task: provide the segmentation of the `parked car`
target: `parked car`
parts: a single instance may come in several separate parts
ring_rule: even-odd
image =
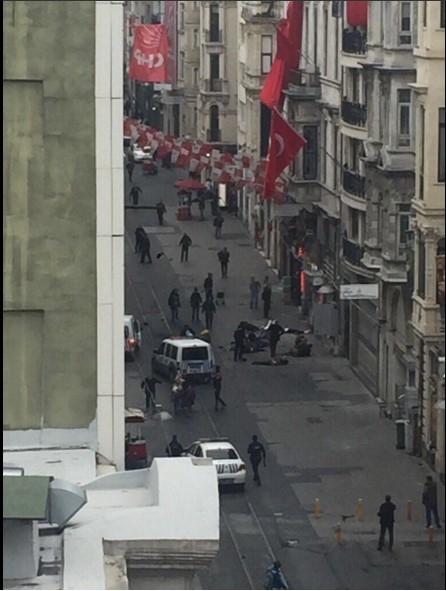
[[[246,466],[244,462],[233,445],[229,442],[227,438],[201,438],[193,443],[185,449],[184,455],[190,457],[211,458],[216,468],[218,481],[219,486],[234,486],[244,491],[246,479]]]
[[[152,359],[152,373],[158,373],[164,375],[172,382],[180,371],[184,374],[199,381],[205,381],[209,380],[214,369],[215,365],[214,353],[210,344],[199,338],[183,337],[171,337],[163,340],[160,346],[153,352]]]
[[[150,160],[153,160],[153,157],[151,149],[149,146],[142,148],[135,143],[132,148],[132,153],[133,159],[135,163],[139,163]]]
[[[132,315],[124,315],[124,336],[125,358],[130,361],[134,360],[135,354],[140,349],[142,342],[142,329],[139,321]]]

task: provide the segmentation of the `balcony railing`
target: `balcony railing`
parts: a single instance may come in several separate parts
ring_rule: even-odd
[[[365,198],[365,177],[356,172],[351,171],[344,169],[342,179],[342,183],[344,190],[351,194],[361,198]]]
[[[222,137],[220,129],[208,129],[206,135],[206,137],[207,141],[212,142],[221,142],[221,137]]]
[[[358,244],[346,238],[343,238],[343,255],[346,260],[353,265],[358,266],[360,265],[360,262],[363,256],[364,249]]]
[[[344,53],[364,55],[366,52],[366,48],[367,38],[366,33],[362,32],[357,29],[344,29],[342,35],[342,50]]]
[[[260,6],[253,7],[249,7],[243,6],[241,15],[245,21],[257,20],[261,22],[267,19],[275,19],[279,18],[279,13],[274,8],[274,2],[268,2],[262,2]]]
[[[357,126],[361,127],[365,127],[367,119],[367,106],[359,103],[351,102],[347,100],[342,100],[341,111],[342,119],[347,123]]]
[[[285,92],[290,99],[294,98],[308,99],[306,100],[320,98],[321,93],[320,76],[319,70],[313,73],[298,69],[294,69],[290,71],[288,88]]]
[[[204,81],[204,90],[206,93],[210,93],[229,94],[229,85],[227,80],[219,79],[208,79]]]
[[[212,30],[205,30],[205,42],[208,43],[222,43],[223,41],[223,34],[222,30],[210,29]]]

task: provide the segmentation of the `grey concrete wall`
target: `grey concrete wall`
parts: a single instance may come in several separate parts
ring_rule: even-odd
[[[96,409],[96,226],[94,73],[95,65],[95,2],[89,1],[47,2],[43,1],[5,1],[3,5],[4,35],[3,51],[4,133],[4,191],[3,196],[4,262],[4,425],[5,429],[86,428],[94,420]]]
[[[3,520],[3,579],[19,579],[32,578],[37,575],[39,562],[39,544],[38,525],[36,521],[14,520]]]

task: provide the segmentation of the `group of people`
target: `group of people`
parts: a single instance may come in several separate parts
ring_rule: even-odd
[[[204,299],[196,286],[189,299],[192,315],[191,322],[200,322],[200,310],[205,316],[205,324],[207,330],[211,330],[213,325],[213,319],[216,309],[213,290],[214,286],[212,273],[209,272],[203,283]],[[179,309],[181,305],[179,290],[175,287],[170,293],[168,299],[168,305],[171,311],[171,319],[173,323],[179,319]]]
[[[173,404],[174,414],[177,415],[182,411],[187,411],[190,413],[195,402],[196,394],[195,389],[191,381],[187,379],[186,375],[179,372],[173,382],[171,399]]]
[[[258,309],[259,295],[261,291],[261,298],[263,302],[263,314],[265,319],[269,318],[269,314],[271,309],[272,293],[271,285],[268,277],[266,275],[263,283],[263,287],[253,274],[250,279],[249,287],[250,301],[250,309]]]

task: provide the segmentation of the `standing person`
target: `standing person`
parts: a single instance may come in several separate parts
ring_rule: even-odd
[[[245,335],[245,331],[241,323],[240,323],[234,333],[233,337],[235,342],[234,349],[234,361],[240,360],[244,361],[247,360],[243,357],[244,351]]]
[[[388,547],[391,552],[393,546],[394,514],[396,507],[391,501],[391,496],[387,495],[385,498],[385,502],[381,505],[377,514],[380,519],[380,533],[378,545],[377,550],[381,551],[384,545],[384,541],[386,530],[388,531],[389,537],[389,543]]]
[[[222,228],[224,221],[223,216],[219,213],[218,212],[215,218],[214,217],[213,225],[215,229],[215,238],[217,238],[217,239],[221,238]]]
[[[268,328],[270,345],[270,349],[271,359],[274,359],[276,356],[276,351],[277,345],[281,337],[285,332],[282,326],[279,325],[276,320],[272,320]]]
[[[141,256],[140,263],[144,263],[146,256],[148,259],[148,263],[152,265],[151,250],[151,245],[150,240],[147,234],[145,232],[144,234],[141,238],[141,243],[140,250]]]
[[[135,230],[135,251],[134,249],[135,254],[139,253],[141,249],[142,241],[144,235],[145,237],[146,233],[142,226],[138,226]]]
[[[132,199],[133,205],[138,205],[139,201],[139,197],[142,193],[142,189],[138,186],[136,185],[131,188],[129,196]]]
[[[432,515],[433,517],[437,528],[441,528],[440,520],[438,512],[437,501],[437,484],[433,480],[432,476],[427,476],[424,486],[422,497],[422,503],[425,507],[426,521],[426,527],[430,527],[432,523]]]
[[[221,397],[222,380],[222,376],[220,366],[216,364],[215,370],[212,376],[212,383],[214,388],[215,402],[215,411],[219,412],[219,404],[226,409],[227,405]]]
[[[195,287],[190,297],[190,303],[192,310],[192,322],[196,321],[199,322],[199,319],[200,307],[203,302],[201,295],[198,291],[198,287]]]
[[[131,184],[132,180],[132,179],[135,166],[133,159],[127,162],[126,167],[128,175],[128,179]]]
[[[266,453],[264,447],[258,440],[257,435],[252,435],[252,442],[249,444],[247,452],[249,456],[253,471],[254,476],[253,480],[260,486],[261,484],[261,480],[259,474],[259,467],[263,458],[263,464],[266,468]]]
[[[205,198],[204,193],[201,193],[198,197],[197,195],[198,206],[200,214],[200,221],[203,221],[204,219],[205,203]]]
[[[203,285],[204,287],[206,298],[210,297],[209,296],[213,298],[213,275],[212,273],[208,273],[208,275],[205,280]]]
[[[172,439],[166,447],[166,454],[170,457],[180,457],[184,450],[183,446],[181,444],[177,439],[177,435],[172,435]]]
[[[258,307],[258,297],[260,289],[261,286],[259,281],[255,279],[257,278],[253,275],[252,274],[249,287],[250,295],[250,309],[257,309]]]
[[[153,377],[146,376],[141,383],[141,388],[143,389],[145,397],[146,408],[147,412],[153,404],[154,405],[156,401],[156,384],[160,384],[162,382],[157,379]]]
[[[216,310],[212,296],[206,298],[206,299],[202,306],[202,310],[205,314],[205,322],[207,330],[212,330],[213,320],[213,316]]]
[[[227,278],[228,262],[229,264],[230,254],[225,246],[221,251],[218,252],[218,257],[220,264],[221,268],[222,278]]]
[[[161,200],[157,203],[156,208],[156,209],[158,220],[158,224],[163,227],[164,220],[164,216],[166,212],[166,208],[162,200]]]
[[[271,306],[271,294],[272,296],[271,288],[269,284],[270,283],[265,283],[263,289],[262,293],[263,307],[264,318],[268,319]]]
[[[171,311],[171,316],[172,322],[175,322],[175,320],[178,320],[178,311],[181,306],[180,298],[179,294],[178,289],[174,288],[171,292],[168,299],[168,306],[170,307]]]
[[[273,589],[283,590],[281,589],[288,590],[283,574],[281,570],[281,565],[280,561],[275,561],[267,570],[267,582],[264,589],[275,590]]]
[[[191,239],[187,233],[184,233],[179,243],[181,247],[181,262],[186,261],[187,263],[188,259],[188,255],[189,249],[192,243]]]

